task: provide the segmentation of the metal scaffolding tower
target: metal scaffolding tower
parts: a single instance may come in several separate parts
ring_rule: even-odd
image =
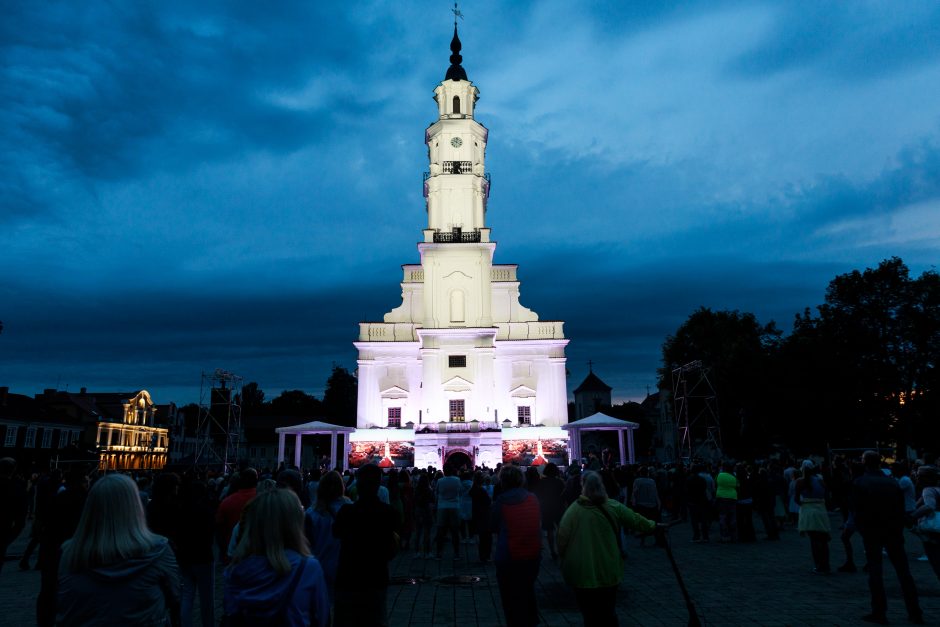
[[[222,471],[227,474],[235,470],[237,466],[242,435],[240,390],[242,386],[242,377],[217,368],[213,373],[202,373],[200,391],[200,406],[196,433],[199,441],[194,460],[194,466],[206,468],[221,466]]]
[[[676,428],[678,439],[677,456],[681,459],[688,461],[698,457],[720,458],[722,454],[722,444],[716,392],[708,377],[708,371],[699,359],[672,370],[672,387]]]

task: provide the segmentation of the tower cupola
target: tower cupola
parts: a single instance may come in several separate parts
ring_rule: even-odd
[[[451,64],[446,73],[445,80],[460,81],[458,80],[468,81],[466,72],[461,65],[462,59],[460,52],[462,48],[459,38],[456,23],[454,29],[454,34],[450,45],[451,53],[450,60]]]

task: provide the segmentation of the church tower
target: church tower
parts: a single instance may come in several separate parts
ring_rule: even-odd
[[[442,465],[453,454],[466,455],[472,464],[494,465],[502,460],[502,441],[510,437],[538,437],[538,427],[553,428],[552,435],[567,421],[567,406],[563,322],[539,320],[538,315],[520,304],[516,265],[493,265],[495,244],[485,221],[491,181],[484,164],[489,131],[476,119],[476,106],[480,93],[462,66],[461,44],[455,23],[449,67],[434,91],[436,117],[424,133],[429,164],[423,178],[427,224],[418,247],[420,263],[403,266],[402,304],[385,315],[382,322],[361,322],[358,348],[359,387],[356,442],[369,438],[413,442],[415,465]],[[389,430],[381,434],[362,431],[377,428]]]

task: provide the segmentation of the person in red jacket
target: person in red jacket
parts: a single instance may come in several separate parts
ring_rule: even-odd
[[[245,505],[256,496],[256,490],[258,482],[258,472],[253,468],[246,468],[239,473],[238,480],[239,489],[221,502],[216,513],[216,534],[219,545],[222,549],[220,553],[224,563],[228,563],[227,550],[233,529],[239,521]]]
[[[501,492],[494,502],[491,517],[491,530],[497,534],[494,561],[501,600],[508,627],[532,627],[538,624],[538,611],[535,594],[535,581],[539,571],[541,551],[541,531],[540,508],[537,496],[525,489],[525,478],[521,468],[511,465],[502,466],[499,477]]]

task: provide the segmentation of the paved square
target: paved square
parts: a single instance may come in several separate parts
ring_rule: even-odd
[[[792,530],[785,531],[780,542],[759,541],[751,544],[690,544],[688,526],[679,525],[671,530],[674,553],[705,625],[862,625],[858,618],[869,611],[866,574],[862,573],[822,576],[810,574],[812,564],[808,541]],[[476,545],[461,545],[462,556],[456,561],[446,547],[443,560],[418,559],[412,552],[402,552],[391,564],[392,577],[412,577],[424,580],[423,584],[389,586],[390,625],[424,627],[438,626],[483,627],[504,625],[493,565],[481,565],[476,558]],[[687,621],[685,606],[664,551],[631,539],[627,544],[628,558],[618,604],[621,625],[685,625]],[[0,574],[0,626],[25,627],[35,624],[35,601],[39,586],[39,572],[17,570],[17,561],[26,541],[25,533],[11,548],[9,560]],[[581,622],[573,594],[563,581],[558,566],[545,554],[537,585],[541,625],[548,627],[579,626]],[[919,540],[909,534],[906,546],[928,624],[940,624],[940,584],[927,563],[915,561],[922,549]],[[889,617],[893,624],[906,624],[906,615],[894,571],[887,563],[885,577],[889,601]],[[481,576],[481,582],[464,586],[441,583],[439,578],[454,575]],[[832,565],[837,566],[845,560],[840,541],[831,543]],[[856,539],[856,563],[864,563],[860,542]],[[221,580],[218,576],[217,613],[220,617]]]

